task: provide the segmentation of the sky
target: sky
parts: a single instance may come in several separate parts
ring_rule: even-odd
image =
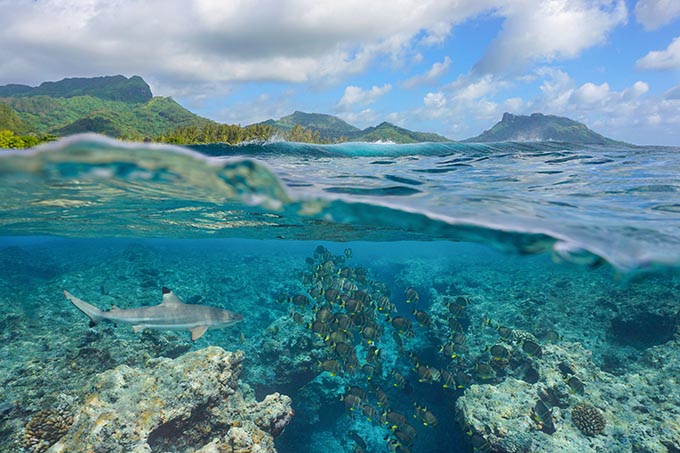
[[[190,111],[220,122],[246,125],[299,111],[332,114],[362,128],[386,121],[414,130],[435,132],[455,140],[475,136],[498,122],[504,113],[525,114],[536,112],[570,117],[607,136],[635,143],[680,146],[680,0],[203,0],[0,0],[0,85],[11,83],[35,85],[68,77],[86,77],[121,74],[143,76],[157,96],[171,96]]]

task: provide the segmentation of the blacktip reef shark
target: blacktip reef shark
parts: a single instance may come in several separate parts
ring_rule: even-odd
[[[127,309],[120,309],[114,306],[110,311],[104,311],[76,297],[64,289],[64,296],[91,319],[91,327],[104,319],[116,323],[132,324],[135,334],[145,329],[174,330],[189,330],[194,341],[200,338],[209,329],[228,327],[242,320],[243,316],[237,313],[211,306],[196,304],[186,304],[169,289],[163,286],[162,291],[162,302],[158,305],[147,307]]]

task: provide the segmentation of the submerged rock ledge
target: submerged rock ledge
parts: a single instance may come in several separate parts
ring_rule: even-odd
[[[238,381],[245,355],[242,351],[228,352],[218,347],[209,347],[204,349],[186,354],[176,359],[151,359],[145,368],[133,368],[123,365],[103,373],[95,379],[92,390],[82,406],[75,410],[73,424],[65,435],[49,449],[49,453],[66,452],[73,453],[97,451],[114,453],[171,452],[276,452],[273,438],[282,432],[292,418],[291,399],[287,396],[276,393],[267,396],[259,403],[246,385],[239,389]]]
[[[468,433],[474,446],[480,450],[504,453],[570,451],[587,452],[634,452],[663,453],[680,451],[680,396],[676,390],[679,382],[680,368],[677,351],[680,346],[680,339],[675,339],[663,345],[653,347],[643,352],[638,363],[627,373],[618,376],[602,371],[592,360],[591,353],[579,343],[548,344],[543,347],[543,357],[537,360],[540,378],[534,383],[509,377],[499,384],[471,385],[456,403],[456,418]],[[574,412],[585,407],[587,417],[595,417],[581,426]]]

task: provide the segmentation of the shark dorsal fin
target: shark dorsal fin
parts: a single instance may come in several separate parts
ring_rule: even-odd
[[[171,290],[166,287],[162,288],[163,295],[161,305],[172,305],[183,304],[182,300],[177,297]]]

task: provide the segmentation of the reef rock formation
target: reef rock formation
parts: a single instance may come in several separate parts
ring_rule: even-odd
[[[679,385],[680,365],[677,360],[677,348],[680,343],[676,340],[648,349],[629,373],[618,376],[602,371],[591,359],[591,353],[578,343],[547,344],[543,348],[543,356],[536,360],[539,378],[534,382],[508,377],[498,384],[471,385],[456,403],[456,418],[468,433],[474,446],[481,450],[497,452],[562,451],[594,452],[599,451],[641,451],[656,453],[680,450],[680,395],[671,389]]]
[[[164,358],[151,360],[146,368],[132,368],[123,365],[103,373],[95,381],[91,394],[75,413],[72,426],[63,438],[49,449],[49,453],[66,452],[73,453],[94,451],[116,453],[179,452],[194,451],[206,453],[213,452],[275,452],[273,438],[282,432],[293,416],[290,397],[276,393],[267,396],[258,403],[249,388],[239,388],[238,381],[244,356],[243,352],[229,352],[217,347],[208,348],[186,354],[174,360]]]

